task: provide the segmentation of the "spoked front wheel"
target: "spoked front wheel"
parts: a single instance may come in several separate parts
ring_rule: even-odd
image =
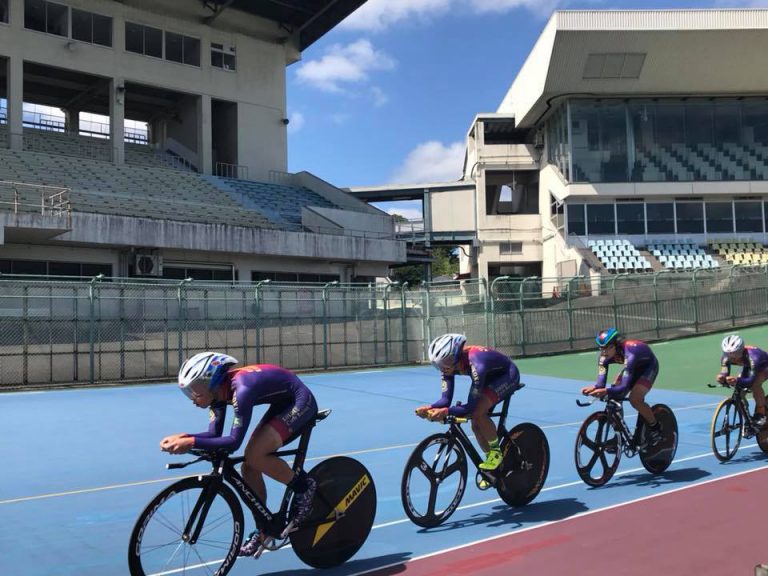
[[[501,467],[500,477],[496,485],[499,496],[510,506],[523,506],[532,501],[541,491],[548,473],[550,453],[547,439],[541,428],[531,423],[521,423],[514,427],[507,435],[504,450],[504,457]]]
[[[577,472],[582,480],[590,486],[601,486],[608,482],[618,467],[622,452],[622,439],[614,427],[608,415],[604,412],[596,412],[587,417],[580,429],[577,436],[575,448],[575,459]]]
[[[427,528],[438,526],[454,512],[461,500],[466,486],[467,472],[467,465],[465,452],[458,442],[446,434],[440,433],[424,439],[414,450],[407,462],[404,471],[401,486],[401,498],[404,509],[408,517],[419,526]]]
[[[653,474],[660,474],[668,468],[674,459],[678,443],[678,429],[676,419],[671,409],[667,406],[663,404],[657,404],[651,407],[655,417],[661,428],[662,439],[656,446],[648,447],[639,454],[641,462],[647,471]],[[644,430],[647,431],[647,426],[644,426]]]
[[[713,452],[717,459],[722,462],[730,461],[736,453],[738,449],[742,438],[743,430],[743,417],[735,402],[730,398],[725,398],[718,406],[713,417],[711,425],[711,443]]]
[[[294,552],[304,563],[316,568],[330,568],[344,563],[356,553],[365,542],[373,525],[376,509],[376,490],[372,477],[363,464],[349,457],[334,457],[323,461],[309,472],[309,476],[315,479],[317,486],[311,513],[302,523],[298,530],[289,535]]]
[[[138,518],[129,541],[128,562],[131,576],[148,576],[160,574],[194,574],[223,576],[228,573],[236,559],[243,536],[243,513],[237,497],[231,489],[224,485],[214,485],[208,476],[182,479],[161,491],[150,503]],[[188,529],[188,536],[196,535],[194,544],[184,535]]]

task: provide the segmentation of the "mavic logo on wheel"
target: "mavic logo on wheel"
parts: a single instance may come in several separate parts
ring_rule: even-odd
[[[325,520],[331,520],[322,524],[317,528],[312,545],[314,547],[325,535],[332,527],[335,523],[338,514],[343,514],[357,499],[360,495],[370,484],[370,477],[365,473],[360,479],[341,500],[327,516]]]

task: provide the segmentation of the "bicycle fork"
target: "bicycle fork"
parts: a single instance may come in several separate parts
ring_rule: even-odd
[[[221,478],[218,481],[210,482],[204,487],[194,506],[184,529],[181,539],[188,544],[192,545],[196,544],[206,520],[208,512],[217,493]]]

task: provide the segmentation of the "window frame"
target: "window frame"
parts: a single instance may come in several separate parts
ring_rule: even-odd
[[[211,42],[210,47],[211,67],[226,72],[237,72],[237,59],[236,46],[222,42]],[[227,55],[233,59],[234,66],[231,69],[224,66]],[[214,64],[214,54],[221,55],[222,65],[218,66]],[[227,48],[231,48],[231,52],[227,52]]]
[[[70,39],[88,44],[105,48],[114,48],[114,21],[113,17],[90,11],[74,7],[70,7]],[[90,19],[90,40],[86,40],[74,37],[74,20],[76,11],[88,15]],[[105,44],[95,41],[94,26],[94,17],[97,17],[109,20],[109,44]]]

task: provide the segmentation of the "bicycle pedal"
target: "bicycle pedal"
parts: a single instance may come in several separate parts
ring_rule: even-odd
[[[295,523],[295,520],[291,520],[285,528],[280,535],[281,538],[284,539],[288,537],[290,533],[294,532],[298,530],[298,524]]]
[[[493,482],[482,474],[477,472],[476,477],[476,485],[479,490],[484,491],[489,489],[493,487]]]

